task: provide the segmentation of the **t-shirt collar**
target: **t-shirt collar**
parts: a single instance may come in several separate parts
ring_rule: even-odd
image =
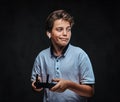
[[[53,52],[53,47],[54,47],[52,43],[51,42],[50,48],[51,56],[57,57],[59,56],[55,56]],[[63,49],[62,56],[65,56],[65,53],[68,48],[69,44],[69,42],[66,47]]]

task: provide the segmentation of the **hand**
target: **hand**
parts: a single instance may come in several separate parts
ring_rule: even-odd
[[[39,88],[39,89],[35,87],[37,86],[34,85],[36,81],[33,81],[32,84],[32,88],[34,91],[41,92],[39,91],[43,90],[43,88]],[[38,78],[39,82],[41,79],[39,76]]]
[[[68,83],[69,81],[68,80],[60,79],[54,79],[51,81],[56,82],[58,83],[53,87],[50,89],[51,91],[56,92],[64,92],[67,88],[68,90]]]

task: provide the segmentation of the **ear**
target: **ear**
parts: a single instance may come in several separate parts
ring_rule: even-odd
[[[47,35],[50,40],[51,37],[51,33],[47,31]]]

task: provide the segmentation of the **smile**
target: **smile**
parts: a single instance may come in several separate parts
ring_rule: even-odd
[[[65,41],[69,40],[67,39],[69,38],[60,38],[60,40]]]

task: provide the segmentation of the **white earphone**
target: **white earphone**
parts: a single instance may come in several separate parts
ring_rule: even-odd
[[[48,34],[48,38],[50,39],[51,38],[51,34],[49,32]]]

